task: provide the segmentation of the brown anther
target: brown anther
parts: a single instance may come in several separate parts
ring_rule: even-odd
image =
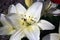
[[[34,21],[32,18],[31,21]]]
[[[25,15],[24,15],[25,17],[27,16]]]
[[[30,19],[30,16],[29,17]]]
[[[26,19],[23,20],[26,21]]]

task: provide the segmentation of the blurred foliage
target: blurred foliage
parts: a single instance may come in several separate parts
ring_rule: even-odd
[[[0,40],[9,40],[9,39],[11,35],[7,36],[9,35],[0,35]]]
[[[58,5],[57,8],[60,9],[60,5]]]
[[[17,5],[15,4],[20,3],[27,8],[27,7],[24,0],[0,0],[0,13],[7,14],[8,12],[8,7],[12,4]]]
[[[1,22],[0,23],[0,27],[2,27],[3,26]]]

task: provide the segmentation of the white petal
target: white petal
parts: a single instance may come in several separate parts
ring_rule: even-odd
[[[12,27],[12,26],[6,18],[7,17],[3,14],[1,14],[1,23],[5,26],[7,26],[10,27],[8,26]]]
[[[6,19],[4,14],[1,14],[1,21],[3,25],[7,25],[8,21]]]
[[[12,25],[7,21],[4,14],[1,14],[1,23],[2,23],[4,27],[1,27],[0,30],[0,35],[4,35],[3,34],[5,35],[12,34],[14,30],[13,29]]]
[[[16,13],[16,8],[13,4],[9,6],[8,10],[8,14]]]
[[[42,40],[59,40],[59,36],[58,33],[53,33],[49,34],[45,36],[44,36]]]
[[[14,30],[10,27],[6,26],[2,27],[0,29],[0,35],[9,35],[13,34],[16,30]]]
[[[37,22],[38,21],[39,21],[41,14],[42,9],[43,5],[41,2],[37,2],[35,3],[27,10],[26,15],[28,18],[30,16],[34,18],[31,18]]]
[[[18,3],[16,5],[16,9],[18,14],[23,14],[27,11],[26,10],[22,4]]]
[[[17,31],[16,32],[16,33],[11,36],[10,40],[21,40],[25,35],[24,36],[23,31],[19,30]]]
[[[20,15],[14,14],[15,15],[7,16],[6,17],[15,29],[20,29],[20,25],[18,20],[20,20]]]
[[[40,34],[40,30],[39,30],[38,26],[34,25],[33,26],[29,26],[31,27],[25,29],[24,31],[26,35],[29,40],[39,40],[40,38],[39,39]]]
[[[49,22],[45,20],[41,20],[38,24],[39,27],[43,30],[51,30],[55,28],[55,26]]]
[[[52,12],[52,13],[56,15],[56,14],[60,14],[60,10],[58,9]]]

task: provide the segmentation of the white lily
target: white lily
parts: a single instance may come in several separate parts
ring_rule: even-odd
[[[10,5],[9,9],[8,10],[8,15],[6,15],[6,19],[8,19],[9,23],[11,23],[14,29],[15,27],[16,31],[15,34],[14,32],[10,39],[11,40],[21,40],[21,38],[26,37],[30,40],[39,40],[40,38],[39,39],[40,33],[40,29],[39,31],[40,27],[42,30],[51,30],[55,28],[54,25],[53,25],[49,22],[45,20],[40,20],[41,14],[42,9],[43,5],[41,2],[35,2],[30,8],[29,7],[27,11],[20,3],[19,3],[14,6],[15,5]],[[2,21],[2,20],[1,19],[1,21]]]
[[[44,36],[42,40],[60,40],[60,25],[59,27],[59,33],[51,33],[45,36]]]

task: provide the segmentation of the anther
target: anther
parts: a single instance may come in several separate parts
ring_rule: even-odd
[[[30,19],[30,16],[29,17]]]
[[[26,19],[23,20],[26,21]]]
[[[31,21],[35,21],[33,20],[31,19]]]

